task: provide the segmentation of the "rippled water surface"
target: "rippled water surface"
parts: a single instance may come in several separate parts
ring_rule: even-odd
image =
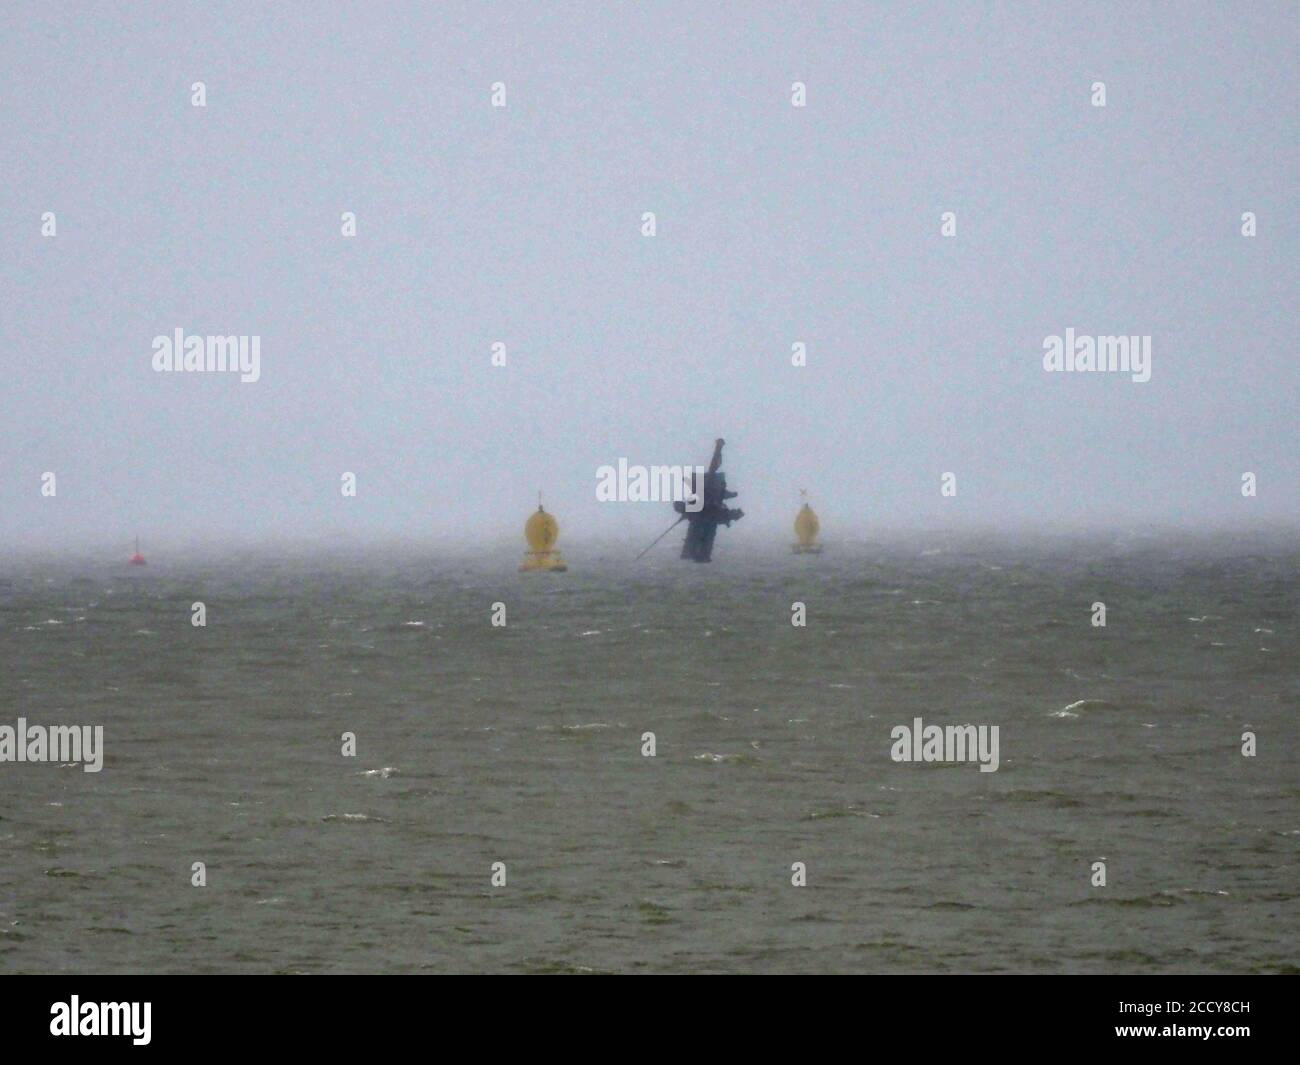
[[[513,555],[466,561],[417,552],[371,558],[155,559],[143,569],[101,562],[7,561],[0,570],[0,724],[103,724],[105,768],[0,763],[0,970],[89,972],[794,971],[1296,971],[1300,830],[1296,616],[1298,560],[1294,541],[1014,545],[920,540],[908,544],[839,546],[818,557],[720,557],[711,568],[676,562],[670,548],[633,568],[616,549],[570,550],[566,575],[517,575]],[[1001,768],[891,762],[891,728],[913,721],[999,725]],[[1106,862],[1108,886],[1090,886],[1091,864]],[[190,886],[193,862],[206,862],[207,887]],[[192,602],[206,603],[207,627],[190,625]],[[792,602],[807,604],[807,627],[791,626]],[[1258,735],[1258,756],[1240,754],[1245,730]],[[340,755],[342,733],[356,733],[357,757]],[[1107,604],[1106,628],[1089,624],[1095,601]],[[807,887],[791,886],[792,863],[806,863]],[[507,626],[491,626],[492,603],[505,603]],[[492,863],[505,862],[506,886],[490,885]],[[642,757],[643,732],[655,733],[657,756]]]

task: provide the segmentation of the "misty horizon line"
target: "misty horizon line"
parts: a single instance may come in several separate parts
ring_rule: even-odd
[[[885,524],[844,528],[820,535],[817,542],[832,555],[837,547],[852,550],[874,546],[896,548],[940,542],[1020,545],[1067,545],[1087,540],[1097,547],[1137,541],[1189,544],[1246,538],[1300,547],[1300,521],[1204,522],[1194,527],[1167,522],[1069,523],[1060,520],[1004,523],[973,522],[952,526]],[[525,551],[522,519],[517,527],[491,536],[467,539],[445,530],[400,533],[389,530],[329,529],[271,534],[190,531],[140,535],[140,550],[147,558],[172,559],[194,551],[210,558],[223,553],[273,554],[288,557],[368,550],[378,552],[435,551],[455,557],[493,556]],[[9,540],[5,552],[9,559],[61,557],[125,562],[134,549],[136,533],[113,534],[95,540],[81,535],[55,541],[44,539]],[[642,528],[620,532],[562,532],[556,546],[561,554],[640,548],[667,525],[656,529]],[[752,556],[788,553],[795,540],[793,530],[766,524],[750,527],[746,536],[732,536],[719,554]],[[680,544],[670,535],[657,550],[667,551]]]

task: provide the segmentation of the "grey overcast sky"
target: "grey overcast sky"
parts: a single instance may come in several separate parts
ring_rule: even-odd
[[[804,485],[830,538],[888,528],[1286,524],[1297,518],[1297,275],[1298,41],[1296,4],[685,4],[6,4],[0,16],[0,382],[0,533],[7,544],[123,548],[137,532],[157,547],[184,539],[415,538],[516,542],[540,486],[563,534],[649,539],[673,517],[666,506],[597,503],[597,466],[707,462],[714,436],[728,438],[726,471],[749,517],[736,534],[753,541],[787,533]],[[151,340],[174,331],[261,336],[261,378],[153,372]],[[1080,334],[1152,336],[1152,378],[1044,372],[1043,339],[1072,327]],[[357,498],[341,496],[342,472],[357,473]],[[940,496],[942,472],[957,474],[957,497]],[[1242,498],[1244,471],[1257,474],[1258,497]],[[807,83],[807,106],[791,106],[793,81]],[[356,212],[357,236],[340,234],[342,212]],[[956,236],[940,235],[942,212],[956,212]],[[57,496],[41,497],[43,472],[57,474]],[[790,365],[794,342],[807,344],[807,367]],[[193,82],[206,83],[207,107],[191,106]],[[505,82],[507,107],[490,106],[495,81]],[[507,366],[489,363],[496,340],[507,344]],[[644,211],[656,212],[657,235],[641,236]],[[1258,235],[1240,234],[1245,211],[1257,215]],[[56,213],[57,236],[40,233],[45,211]],[[1105,82],[1106,107],[1092,106],[1093,82]]]

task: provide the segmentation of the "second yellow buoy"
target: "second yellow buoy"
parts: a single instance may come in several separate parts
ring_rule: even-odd
[[[537,511],[530,516],[525,525],[525,536],[530,549],[526,552],[522,563],[519,568],[521,572],[545,571],[550,572],[563,572],[568,569],[558,551],[553,549],[558,537],[558,524],[552,515],[543,510],[540,492]]]
[[[795,519],[794,528],[797,541],[792,548],[794,553],[809,554],[821,553],[822,547],[814,542],[820,530],[820,523],[815,513],[806,501],[806,491],[801,489],[801,497],[805,500]]]

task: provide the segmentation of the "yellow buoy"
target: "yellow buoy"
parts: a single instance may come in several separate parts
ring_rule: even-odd
[[[524,532],[530,550],[526,551],[523,561],[519,568],[521,572],[545,571],[550,572],[565,572],[567,568],[558,551],[553,549],[558,537],[558,524],[552,515],[543,510],[540,493],[538,510],[532,514],[526,522]]]
[[[821,552],[822,547],[814,542],[820,530],[820,523],[815,513],[806,501],[806,491],[801,490],[801,495],[805,500],[795,519],[794,528],[797,541],[793,546],[794,553],[807,554],[816,554]]]

